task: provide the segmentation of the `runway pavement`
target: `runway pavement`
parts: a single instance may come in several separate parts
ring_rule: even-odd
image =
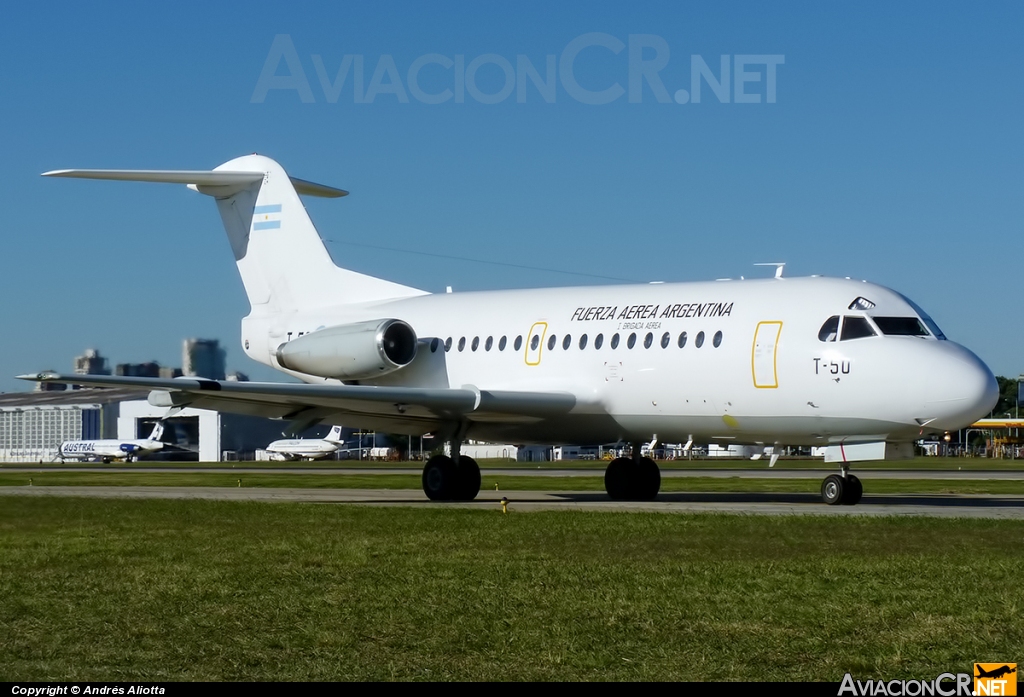
[[[865,495],[861,503],[855,506],[827,506],[814,494],[758,493],[661,493],[655,502],[615,502],[601,492],[482,491],[476,501],[465,503],[433,503],[419,490],[182,487],[34,486],[0,487],[0,496],[55,496],[101,498],[160,499],[190,499],[348,504],[388,506],[458,507],[500,511],[499,501],[504,495],[510,499],[509,509],[511,513],[544,510],[647,511],[670,513],[724,513],[774,515],[877,516],[908,516],[1024,519],[1024,495]]]
[[[34,466],[8,465],[0,466],[0,473],[30,473],[45,472],[68,473],[161,473],[194,474],[210,473],[283,475],[290,474],[313,475],[349,475],[420,474],[423,470],[418,467],[338,468],[281,467],[267,468],[245,467],[188,467],[60,466],[43,464]],[[850,469],[862,480],[882,479],[937,480],[1024,480],[1024,470],[888,470],[858,469],[854,467]],[[661,469],[662,478],[708,477],[715,478],[796,479],[822,479],[828,475],[838,472],[838,468],[820,469]],[[499,476],[578,477],[604,477],[604,469],[500,468],[483,468],[481,474]]]

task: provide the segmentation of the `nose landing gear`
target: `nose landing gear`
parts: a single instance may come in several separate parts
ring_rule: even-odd
[[[821,495],[824,502],[829,505],[854,505],[860,501],[863,493],[863,487],[860,481],[856,476],[849,474],[847,468],[843,467],[842,474],[832,474],[825,478],[821,487]]]

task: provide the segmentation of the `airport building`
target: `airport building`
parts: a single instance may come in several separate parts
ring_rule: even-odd
[[[0,394],[0,461],[15,462],[48,462],[55,459],[60,444],[68,440],[83,440],[117,437],[119,405],[126,400],[140,398],[139,390],[112,389],[108,390],[74,390]]]
[[[214,339],[205,339],[191,338],[185,340],[183,347],[182,362],[182,371],[185,376],[197,376],[215,380],[224,380],[226,376],[225,360],[226,352],[219,345],[219,341]]]
[[[58,460],[58,449],[65,440],[125,439],[148,438],[155,423],[167,414],[167,408],[150,406],[145,390],[113,388],[0,394],[0,462],[53,462]],[[167,421],[163,440],[177,447],[159,454],[159,459],[211,461],[254,459],[256,450],[281,437],[285,423],[264,418],[224,413],[203,409],[186,408]]]

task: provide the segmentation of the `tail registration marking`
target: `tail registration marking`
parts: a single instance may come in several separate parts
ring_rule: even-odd
[[[769,389],[778,387],[777,368],[777,345],[783,322],[779,321],[764,321],[757,324],[752,349],[752,374],[754,386],[758,388],[765,388]]]

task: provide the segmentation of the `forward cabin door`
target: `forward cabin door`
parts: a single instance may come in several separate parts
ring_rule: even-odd
[[[758,323],[755,333],[752,349],[752,374],[754,386],[760,389],[773,389],[778,387],[777,360],[777,352],[778,342],[782,327],[782,321],[763,321]]]

